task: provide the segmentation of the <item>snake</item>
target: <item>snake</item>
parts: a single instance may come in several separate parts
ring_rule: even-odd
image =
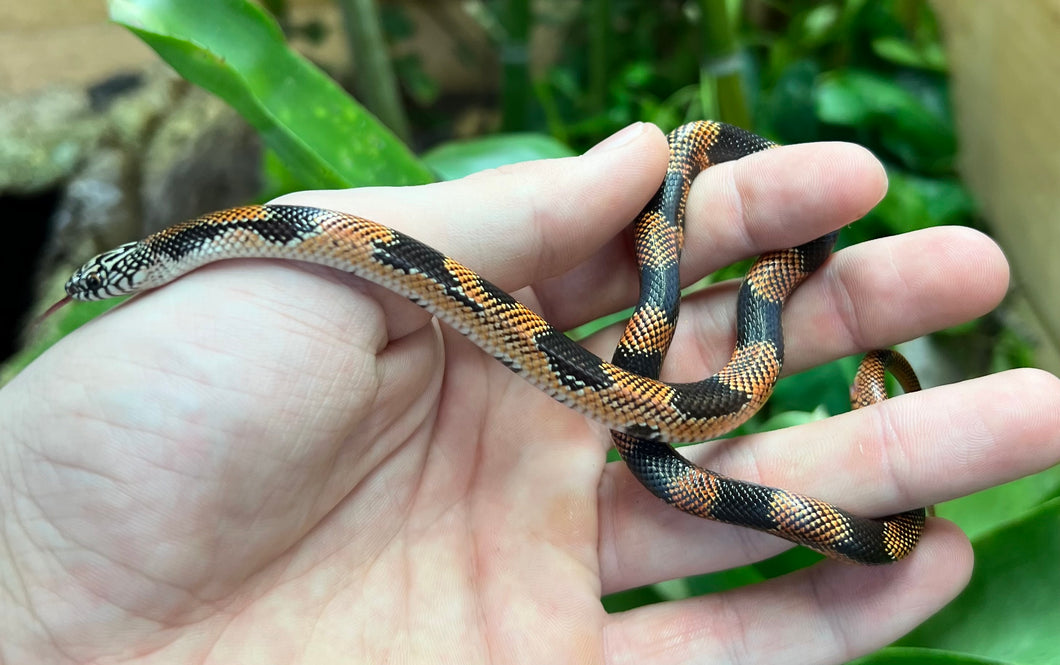
[[[441,252],[397,230],[354,214],[308,206],[268,204],[243,206],[206,214],[97,255],[75,271],[66,284],[64,302],[100,300],[158,288],[208,263],[231,258],[278,258],[315,263],[351,273],[410,299],[555,400],[611,428],[615,448],[633,475],[654,495],[682,511],[700,517],[770,533],[834,559],[866,565],[896,562],[914,550],[927,520],[924,508],[878,518],[858,516],[813,497],[726,476],[690,462],[673,444],[704,441],[726,434],[746,421],[764,405],[780,375],[784,353],[781,314],[790,293],[829,258],[837,239],[837,231],[798,246],[765,252],[751,265],[738,290],[735,346],[728,362],[715,374],[695,383],[666,383],[657,378],[677,323],[681,295],[678,267],[684,240],[685,206],[693,180],[706,168],[777,147],[776,143],[727,123],[704,120],[684,124],[668,134],[669,160],[663,183],[632,224],[633,246],[640,277],[640,297],[610,363],[603,360],[479,274]],[[851,389],[853,408],[869,406],[887,398],[885,375],[891,373],[907,393],[920,388],[909,362],[892,349],[869,352],[860,365]]]

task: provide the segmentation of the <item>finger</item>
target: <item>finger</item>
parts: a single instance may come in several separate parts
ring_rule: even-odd
[[[863,516],[882,516],[956,498],[1045,469],[1060,461],[1060,380],[1045,372],[1024,368],[894,398],[874,406],[794,428],[682,448],[682,452],[697,464],[733,477],[813,496]],[[784,540],[750,530],[712,523],[685,515],[649,495],[620,463],[608,465],[601,484],[601,572],[605,590],[613,591],[685,575],[726,568],[771,556],[789,546]]]
[[[605,629],[606,661],[610,663],[686,662],[755,664],[795,662],[802,663],[840,663],[873,651],[904,635],[952,599],[966,584],[972,569],[972,554],[966,539],[952,524],[932,519],[919,549],[906,561],[883,567],[858,567],[829,561],[793,574],[725,593],[654,605],[614,615]]]
[[[1003,253],[991,239],[976,231],[962,227],[939,227],[864,243],[840,251],[794,292],[784,311],[785,374],[791,374],[837,358],[904,341],[981,316],[996,307],[1006,292],[1009,273]],[[737,283],[732,282],[713,286],[682,301],[682,316],[662,375],[669,381],[696,381],[716,371],[729,359],[735,340]],[[609,355],[622,331],[619,325],[586,340],[585,345],[599,355]]]
[[[1009,284],[1009,269],[1004,254],[994,241],[978,231],[962,227],[939,227],[863,244],[838,253],[827,269],[806,285],[808,289],[793,300],[784,340],[790,344],[789,372],[796,372],[842,356],[891,345],[976,318],[993,310],[1002,301]]]
[[[667,150],[663,135],[655,126],[639,122],[617,133],[582,156],[526,162],[480,172],[456,181],[413,187],[301,192],[280,197],[272,203],[320,206],[366,217],[400,230],[458,260],[508,292],[565,271],[578,264],[626,227],[659,186],[665,169]]]
[[[817,143],[782,147],[707,169],[695,179],[688,199],[684,254],[681,263],[682,282],[686,285],[733,262],[770,250],[795,246],[845,226],[868,212],[886,192],[886,176],[879,162],[868,151],[856,145],[840,143]],[[639,280],[629,258],[633,250],[627,243],[613,243],[573,271],[535,286],[548,319],[563,330],[634,304]]]

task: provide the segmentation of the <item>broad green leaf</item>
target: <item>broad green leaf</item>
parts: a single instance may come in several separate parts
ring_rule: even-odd
[[[838,71],[824,76],[816,91],[816,104],[818,116],[823,120],[836,125],[865,127],[879,121],[881,115],[889,113],[905,113],[918,111],[915,100],[894,82],[877,75],[862,72]]]
[[[975,543],[976,564],[970,584],[953,602],[902,640],[900,645],[958,651],[973,655],[1030,665],[1053,665],[1060,662],[1060,603],[1057,598],[1060,587],[1060,566],[1056,563],[1060,548],[1060,499],[1053,499],[1024,516],[978,538]]]
[[[874,134],[882,145],[901,161],[905,167],[920,171],[945,171],[952,167],[952,160],[956,150],[956,140],[952,125],[944,113],[927,105],[918,97],[894,80],[879,74],[857,70],[840,70],[824,76],[815,91],[815,102],[818,115],[822,121]]]
[[[277,24],[256,5],[245,0],[213,0],[209,2],[189,2],[177,0],[109,0],[110,18],[132,30],[184,77],[224,99],[243,115],[258,131],[305,188],[416,184],[431,181],[430,173],[395,136],[324,73],[288,47]]]
[[[547,135],[527,133],[494,135],[471,140],[450,142],[437,147],[423,155],[423,162],[444,180],[453,180],[483,170],[524,161],[571,156],[576,153],[566,145]]]
[[[607,613],[617,613],[664,601],[668,598],[662,594],[655,584],[614,593],[603,597],[601,601]]]
[[[1009,522],[1028,511],[1034,510],[1043,503],[1057,496],[1060,491],[1060,465],[1051,469],[967,496],[941,504],[936,507],[937,514],[958,524],[973,541],[980,536]]]
[[[1002,661],[977,657],[957,652],[918,648],[900,647],[889,647],[876,652],[868,656],[850,662],[849,665],[1009,665],[1013,661]]]
[[[976,209],[974,200],[960,182],[951,178],[928,178],[890,168],[888,172],[889,184],[887,195],[870,214],[873,221],[881,223],[884,228],[871,230],[878,234],[897,234],[937,225],[967,222]]]
[[[820,126],[813,100],[815,86],[821,72],[818,64],[806,58],[789,63],[781,72],[775,85],[768,91],[763,94],[759,107],[759,124],[765,135],[775,138],[784,143],[802,143],[821,140]]]
[[[773,579],[816,564],[824,560],[824,556],[814,551],[804,547],[793,547],[768,559],[752,564],[757,573],[766,579]]]
[[[829,413],[823,405],[818,405],[813,411],[782,411],[771,416],[757,427],[756,431],[761,432],[778,430],[796,426],[824,419],[828,417]]]
[[[839,6],[821,2],[820,6],[812,8],[801,17],[801,28],[799,38],[805,48],[826,43],[831,37],[841,17]]]
[[[743,566],[732,569],[686,578],[689,595],[696,596],[717,593],[758,583],[766,579],[754,566]]]
[[[849,386],[855,374],[859,358],[847,357],[805,371],[778,381],[774,392],[767,405],[773,412],[798,411],[809,413],[823,405],[827,413],[841,413],[850,409]]]
[[[879,37],[872,41],[872,49],[879,57],[901,66],[926,69],[938,72],[945,72],[947,65],[945,53],[940,44],[932,43],[921,45],[896,37]]]

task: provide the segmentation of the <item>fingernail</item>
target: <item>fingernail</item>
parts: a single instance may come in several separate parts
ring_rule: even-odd
[[[644,131],[644,123],[639,121],[620,130],[589,149],[586,154],[609,151],[625,145],[636,139]]]

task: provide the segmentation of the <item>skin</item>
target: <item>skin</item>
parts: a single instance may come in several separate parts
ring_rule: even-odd
[[[872,569],[832,562],[748,588],[611,615],[601,609],[600,594],[763,559],[788,547],[775,537],[686,517],[649,496],[620,464],[607,464],[608,431],[546,398],[451,330],[439,326],[408,302],[336,271],[281,262],[244,260],[216,264],[133,300],[71,334],[0,391],[0,506],[3,524],[0,661],[48,663],[839,663],[893,641],[955,596],[967,581],[973,560],[968,541],[953,524],[932,518],[920,547],[904,562]],[[300,193],[282,201],[349,210],[393,226],[461,259],[565,329],[633,302],[636,283],[625,226],[658,186],[666,160],[665,140],[654,126],[634,125],[581,157],[523,164],[427,187]],[[807,493],[864,514],[885,514],[940,502],[1044,469],[1060,460],[1060,383],[1044,371],[1017,370],[933,389],[800,427],[685,450],[696,461],[730,474]],[[936,228],[840,251],[794,295],[787,316],[788,372],[910,338],[984,314],[1002,299],[1008,280],[1007,262],[991,240],[967,228]],[[853,145],[817,144],[782,148],[711,169],[697,179],[690,199],[684,279],[689,282],[738,258],[802,242],[861,218],[886,191],[885,173],[871,154]],[[692,381],[720,368],[733,342],[734,286],[725,284],[687,300],[665,378]],[[610,329],[588,343],[606,356],[618,334]]]

